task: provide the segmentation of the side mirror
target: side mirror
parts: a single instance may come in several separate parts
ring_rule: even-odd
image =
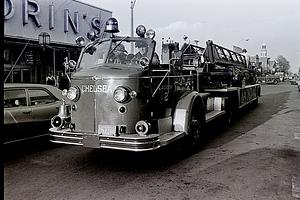
[[[140,67],[141,65],[143,69],[144,69],[149,66],[149,59],[146,57],[142,57],[139,61]]]
[[[72,60],[67,61],[67,58],[63,64],[65,68],[65,70],[67,70],[74,71],[76,67],[76,63],[77,65],[76,61]]]
[[[70,70],[73,71],[75,70],[77,64],[76,61],[72,60],[70,60],[68,64]]]

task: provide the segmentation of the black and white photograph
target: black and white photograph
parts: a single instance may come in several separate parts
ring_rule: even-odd
[[[4,183],[4,200],[252,200],[300,200],[300,1],[296,0],[171,0],[3,0],[4,28],[2,49],[3,55],[3,131],[2,135]]]

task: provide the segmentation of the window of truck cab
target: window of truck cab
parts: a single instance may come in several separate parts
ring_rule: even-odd
[[[133,40],[129,38],[128,39],[124,38],[115,38],[111,39],[103,40],[97,42],[93,45],[84,49],[81,56],[80,65],[80,69],[92,69],[98,67],[102,67],[106,64],[113,65],[118,65],[118,67],[140,67],[138,61],[134,60],[135,56],[141,51],[141,46],[147,47],[145,53],[143,56],[148,58],[150,60],[153,55],[153,51],[154,45],[149,44],[145,39],[135,39]],[[121,61],[116,61],[118,56],[124,59]],[[131,46],[133,46],[133,52],[131,52]]]

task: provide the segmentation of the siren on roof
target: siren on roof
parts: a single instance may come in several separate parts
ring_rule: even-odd
[[[109,33],[118,33],[119,31],[118,27],[118,23],[117,19],[113,18],[109,18],[106,22],[106,24],[104,32]]]

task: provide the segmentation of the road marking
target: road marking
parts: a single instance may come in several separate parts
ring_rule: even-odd
[[[300,177],[294,176],[292,178],[292,196],[296,198],[300,198]]]
[[[298,140],[300,140],[300,133],[294,133],[294,138]]]

